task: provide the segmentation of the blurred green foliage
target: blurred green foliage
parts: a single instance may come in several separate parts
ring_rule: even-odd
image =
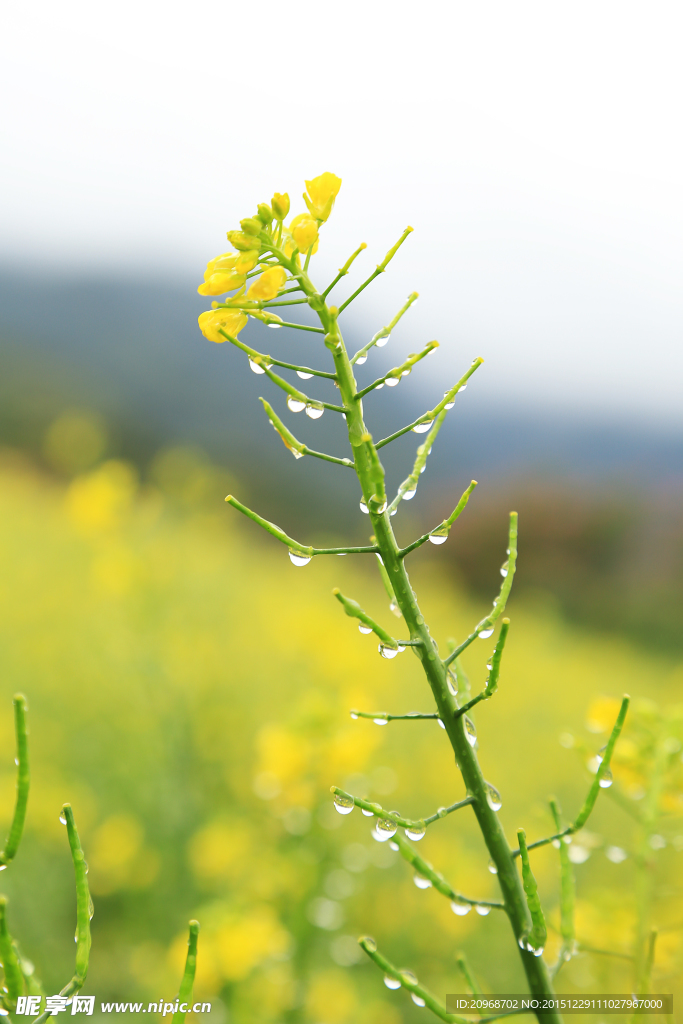
[[[88,862],[95,909],[89,990],[102,999],[171,998],[182,972],[188,918],[201,920],[196,995],[220,1000],[234,1024],[306,1021],[312,1024],[396,1024],[421,1018],[403,993],[385,992],[372,965],[361,962],[355,937],[371,927],[390,959],[413,969],[437,994],[465,990],[455,959],[463,949],[486,990],[509,991],[524,987],[502,915],[455,917],[439,893],[418,890],[398,855],[370,838],[371,820],[335,814],[328,788],[333,783],[417,818],[465,796],[435,722],[396,722],[384,727],[350,719],[348,710],[433,710],[411,653],[390,662],[380,659],[371,637],[362,637],[331,596],[332,586],[367,596],[367,608],[382,621],[387,615],[386,598],[370,571],[349,559],[316,559],[306,568],[294,568],[278,544],[261,539],[221,503],[225,493],[240,486],[191,448],[158,455],[144,484],[128,462],[100,459],[105,446],[73,424],[52,430],[46,449],[57,465],[61,450],[82,452],[67,484],[48,478],[15,452],[5,451],[0,469],[0,665],[0,826],[7,827],[14,800],[12,693],[21,689],[29,697],[33,780],[26,836],[13,868],[2,876],[13,932],[51,991],[57,991],[72,969],[74,904],[71,864],[58,817],[64,799],[73,804]],[[621,637],[567,625],[554,603],[531,591],[509,607],[513,623],[498,695],[476,711],[484,771],[503,796],[501,816],[510,836],[523,824],[531,841],[552,831],[546,796],[556,793],[568,818],[582,801],[620,693],[631,692],[635,706],[614,764],[615,785],[602,795],[587,832],[575,838],[579,942],[628,954],[638,927],[659,926],[653,989],[671,991],[681,970],[683,814],[680,711],[658,712],[680,701],[683,667],[673,656],[646,654]],[[484,848],[466,810],[432,827],[418,849],[461,891],[486,899],[497,893]],[[441,560],[412,557],[410,570],[428,597],[426,611],[440,642],[465,635],[486,607],[454,584],[446,553],[459,544],[455,533]],[[629,960],[583,953],[567,966],[560,989],[631,991],[633,966]],[[532,856],[551,931],[547,957],[558,950],[558,853],[548,846]],[[475,690],[483,683],[490,643],[478,643],[463,657]],[[659,750],[667,750],[648,825],[633,819],[650,800],[653,765]],[[503,520],[495,571],[504,546]],[[498,584],[491,572],[487,600]],[[523,562],[526,527],[520,522]]]

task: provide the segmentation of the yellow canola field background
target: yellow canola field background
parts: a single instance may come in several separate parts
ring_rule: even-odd
[[[369,560],[318,558],[302,569],[290,565],[286,550],[219,502],[204,499],[199,465],[194,488],[140,487],[134,468],[112,460],[62,486],[7,452],[0,465],[0,826],[9,825],[14,792],[12,694],[22,690],[30,701],[32,784],[27,831],[16,862],[2,876],[11,930],[52,993],[72,974],[74,894],[66,837],[57,817],[63,800],[71,800],[84,844],[95,908],[89,991],[104,999],[169,999],[177,992],[190,916],[201,920],[196,994],[216,1002],[212,1021],[401,1024],[423,1014],[402,992],[388,992],[356,946],[357,935],[370,932],[389,959],[413,970],[439,996],[464,989],[455,958],[463,950],[487,992],[524,989],[513,941],[502,915],[456,917],[438,892],[416,889],[408,865],[370,835],[372,822],[357,811],[345,818],[333,810],[329,787],[334,783],[416,818],[465,796],[444,735],[435,722],[396,722],[383,727],[349,717],[349,708],[401,712],[434,709],[417,661],[409,651],[391,662],[379,658],[373,638],[361,635],[330,594],[337,584],[391,630],[400,630]],[[623,691],[634,696],[634,710],[615,765],[615,781],[576,843],[577,936],[584,945],[628,955],[641,921],[659,928],[653,990],[671,991],[681,967],[683,821],[680,700],[683,666],[641,654],[624,640],[573,631],[555,616],[551,599],[538,600],[509,606],[512,627],[497,696],[474,713],[484,774],[502,793],[501,817],[511,839],[522,824],[531,840],[552,831],[546,797],[557,794],[569,819],[581,804]],[[461,892],[484,899],[497,897],[496,882],[467,809],[432,826],[418,849]],[[438,553],[412,556],[411,575],[425,614],[443,650],[448,637],[464,637],[483,612],[439,571]],[[624,958],[582,953],[565,968],[561,990],[631,991],[632,963]],[[535,853],[533,863],[550,925],[548,960],[558,951],[558,853],[551,846]],[[475,693],[483,684],[493,641],[476,643],[464,659]],[[651,804],[652,765],[659,755],[661,772],[652,828],[643,832],[632,816]]]

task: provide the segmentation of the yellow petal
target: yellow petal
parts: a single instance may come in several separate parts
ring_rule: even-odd
[[[286,281],[286,271],[281,267],[273,267],[264,272],[252,285],[248,292],[248,298],[253,300],[262,301],[267,301],[275,297]]]
[[[301,214],[296,217],[292,221],[289,228],[297,246],[301,252],[307,252],[310,247],[318,240],[318,230],[316,221],[308,214]]]
[[[219,328],[223,328],[226,332],[234,337],[242,330],[248,321],[248,317],[240,310],[224,309],[209,310],[202,313],[198,319],[200,330],[208,340],[221,343],[226,340],[219,332]]]
[[[342,182],[339,177],[330,172],[326,172],[311,180],[305,182],[308,194],[314,206],[320,209],[324,208],[330,199],[334,199],[338,195]]]
[[[206,295],[219,295],[243,286],[246,278],[244,274],[237,274],[230,272],[219,272],[213,274],[205,280],[204,284],[200,285],[198,289],[199,294]]]

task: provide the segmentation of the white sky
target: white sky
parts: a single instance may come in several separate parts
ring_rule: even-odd
[[[445,350],[429,363],[430,372],[451,374],[478,354],[488,360],[477,384],[487,398],[578,415],[682,428],[683,308],[681,293],[683,202],[681,7],[677,3],[585,2],[385,2],[358,0],[274,3],[120,1],[116,4],[15,2],[5,8],[0,56],[3,115],[0,260],[37,268],[36,285],[52,268],[201,274],[206,260],[225,248],[225,231],[276,190],[300,196],[304,178],[332,169],[345,180],[320,258],[323,278],[363,239],[372,247],[361,269],[365,275],[409,222],[416,230],[380,286],[359,307],[369,335],[387,321],[410,289],[421,293],[401,350],[438,336]]]

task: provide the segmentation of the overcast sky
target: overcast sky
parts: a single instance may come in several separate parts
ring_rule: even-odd
[[[365,2],[257,3],[121,0],[115,5],[37,0],[6,6],[2,39],[2,260],[33,268],[37,285],[52,269],[201,275],[205,261],[225,248],[225,231],[278,189],[300,197],[304,178],[332,169],[345,179],[316,270],[323,279],[363,240],[371,246],[359,273],[370,270],[408,223],[416,230],[379,286],[358,308],[370,337],[413,288],[422,295],[396,345],[398,355],[435,336],[444,344],[428,370],[450,375],[478,354],[488,360],[477,386],[492,400],[617,421],[683,428],[683,306],[680,289],[683,212],[681,9],[679,3],[581,2]]]

